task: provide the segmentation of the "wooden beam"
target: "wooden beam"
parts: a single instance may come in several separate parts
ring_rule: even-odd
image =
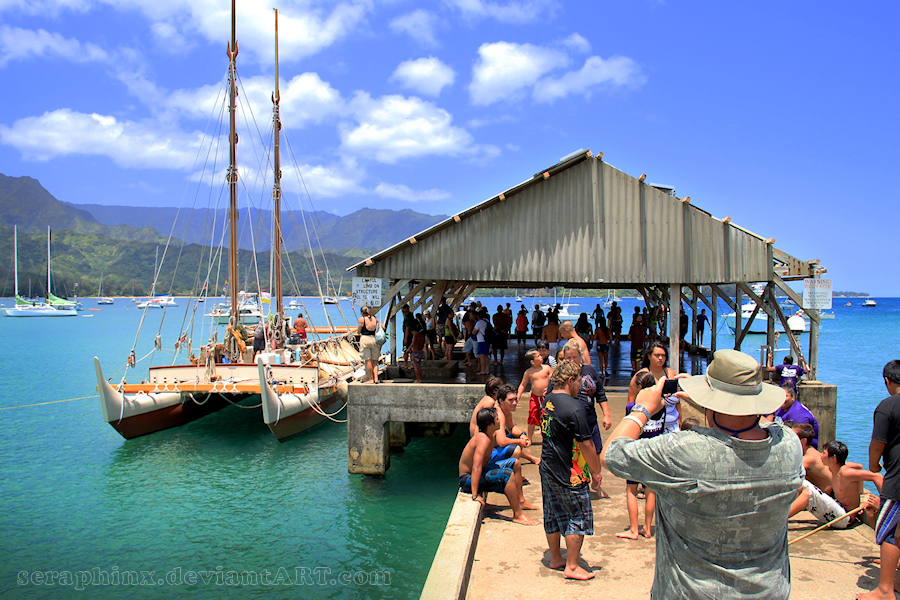
[[[715,292],[717,296],[721,299],[736,313],[739,311],[734,301],[726,294],[715,284],[710,284],[710,286]]]
[[[382,298],[381,304],[375,312],[375,315],[382,310],[387,304],[393,300],[395,296],[402,287],[408,284],[410,280],[406,279],[402,279],[396,281],[389,289]],[[386,320],[391,318],[392,314],[388,314]]]

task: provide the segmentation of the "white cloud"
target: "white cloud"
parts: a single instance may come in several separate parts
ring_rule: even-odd
[[[390,24],[391,30],[395,33],[406,33],[421,45],[428,47],[437,47],[438,43],[435,32],[436,20],[435,16],[425,10],[419,9],[411,13],[395,18]]]
[[[447,65],[435,57],[430,57],[402,62],[389,79],[397,82],[403,87],[425,95],[438,96],[444,86],[452,85],[455,79],[455,72]]]
[[[494,2],[487,0],[448,0],[448,3],[458,8],[466,18],[491,18],[502,22],[516,24],[527,23],[546,19],[553,16],[561,4],[556,0],[508,0],[504,2]]]
[[[577,33],[573,33],[562,41],[562,45],[568,48],[574,52],[578,52],[585,53],[590,51],[591,46],[587,39]]]
[[[304,164],[296,168],[292,166],[283,167],[283,175],[282,184],[285,191],[295,193],[305,197],[305,191],[297,174],[302,174],[303,182],[305,182],[313,199],[326,198],[341,198],[350,195],[361,195],[367,192],[359,183],[362,173],[356,172],[349,172],[345,169],[333,166],[314,165]]]
[[[413,203],[422,202],[430,202],[446,200],[452,197],[452,194],[444,190],[436,189],[417,191],[412,189],[405,185],[399,184],[393,184],[381,183],[376,186],[374,191],[379,197]]]
[[[92,8],[90,0],[0,0],[0,13],[7,12],[16,12],[28,15],[39,15],[45,17],[49,16],[56,17],[61,13],[70,11],[75,12],[86,12]]]
[[[158,168],[186,170],[192,165],[201,141],[200,134],[161,129],[156,122],[118,121],[115,117],[74,112],[68,109],[58,109],[39,116],[20,119],[10,126],[0,125],[0,142],[13,147],[20,151],[26,160],[47,161],[53,158],[70,155],[90,155],[107,157],[120,167],[135,168]]]
[[[632,59],[625,57],[613,57],[607,60],[597,56],[592,56],[586,60],[585,64],[580,70],[569,72],[558,78],[548,78],[540,81],[534,86],[533,97],[540,102],[549,102],[575,94],[589,94],[594,89],[601,86],[615,87],[636,86],[642,84],[645,80],[638,67]]]
[[[343,147],[354,154],[370,156],[381,162],[393,163],[404,159],[430,155],[472,156],[480,151],[467,131],[452,125],[452,116],[446,111],[418,98],[393,95],[372,99],[366,92],[358,92],[349,104],[356,124],[345,124],[340,128]]]
[[[31,30],[0,25],[0,68],[15,60],[24,60],[36,57],[45,58],[58,58],[77,63],[101,61],[105,61],[109,58],[107,52],[92,43],[83,44],[76,39],[66,38],[57,33],[52,33],[43,29]]]
[[[314,54],[348,36],[363,20],[372,7],[371,0],[346,0],[336,3],[317,0],[308,0],[285,5],[274,0],[257,0],[253,2],[239,2],[237,6],[237,28],[240,56],[268,65],[274,62],[274,8],[279,8],[279,59],[284,62],[296,61]],[[161,42],[174,38],[189,38],[197,34],[210,41],[218,43],[228,40],[231,25],[230,4],[219,0],[102,0],[119,10],[131,8],[139,11],[153,21],[153,29],[160,37]]]
[[[315,73],[303,73],[280,83],[280,104],[282,121],[286,126],[298,128],[314,123],[321,122],[329,117],[342,114],[345,109],[343,100],[337,91]],[[169,118],[184,116],[192,118],[206,118],[225,101],[227,87],[223,83],[173,91],[160,100]],[[242,85],[239,100],[244,106],[248,103],[257,119],[265,119],[272,111],[271,95],[274,89],[273,77],[255,76],[241,80]]]
[[[506,42],[485,43],[479,47],[479,58],[473,70],[473,78],[469,88],[472,103],[476,105],[488,105],[498,101],[514,99],[520,91],[535,84],[544,74],[554,69],[566,66],[569,61],[568,56],[559,50],[526,44],[518,44]]]
[[[279,36],[281,61],[296,61],[314,54],[346,37],[361,23],[372,9],[372,0],[344,0],[336,3],[325,0],[301,0],[286,6],[278,6],[277,0],[257,0],[237,3],[237,24],[240,56],[268,65],[274,62],[274,8],[279,8]],[[67,12],[86,12],[106,6],[121,12],[136,11],[150,20],[150,27],[163,49],[176,50],[190,44],[189,39],[199,36],[214,43],[223,43],[228,40],[231,24],[230,3],[219,0],[0,0],[0,14],[6,11],[43,15],[57,15]]]

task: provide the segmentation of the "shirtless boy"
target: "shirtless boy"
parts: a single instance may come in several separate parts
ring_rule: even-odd
[[[847,463],[848,450],[847,446],[841,442],[835,440],[825,444],[822,454],[822,462],[832,473],[833,496],[847,512],[860,507],[860,495],[864,492],[863,481],[872,481],[880,493],[883,481],[883,475],[864,469],[860,463]],[[878,507],[876,495],[870,494],[869,503],[865,511],[868,522],[874,525]],[[848,520],[848,524],[854,519],[861,518],[857,516]]]
[[[415,377],[415,383],[422,383],[422,362],[424,358],[425,352],[426,337],[420,325],[414,325],[412,328],[412,335],[411,342],[409,346]]]
[[[830,470],[826,468],[822,460],[822,456],[820,452],[811,446],[811,442],[815,435],[813,427],[807,423],[791,423],[792,430],[799,436],[803,453],[803,466],[806,472],[806,479],[821,490],[827,494],[831,494],[832,490],[832,475]]]
[[[502,378],[491,376],[485,386],[485,395],[475,407],[470,423],[470,436],[474,437],[477,433],[477,415],[482,408],[497,408],[500,421],[500,432],[505,431],[507,426],[504,413],[500,411],[497,400],[499,391],[506,385]],[[495,439],[490,458],[489,463],[495,465],[499,464],[503,461],[511,458],[516,459],[515,452],[521,448],[529,446],[531,442],[523,438],[512,439],[499,434]]]
[[[846,512],[842,506],[830,495],[832,491],[832,474],[822,461],[822,454],[810,445],[815,434],[812,426],[807,423],[791,423],[790,426],[797,435],[800,441],[803,454],[803,467],[807,473],[797,497],[791,505],[789,518],[804,510],[809,511],[822,524],[828,523]],[[850,523],[850,519],[845,519],[833,524],[833,528],[842,529],[847,527]]]
[[[538,524],[524,515],[523,509],[538,509],[532,504],[520,502],[520,492],[522,488],[521,468],[513,458],[511,467],[489,465],[488,461],[493,447],[494,434],[501,428],[499,415],[496,408],[483,408],[478,411],[476,418],[478,430],[463,450],[458,467],[460,488],[465,493],[471,493],[473,501],[478,501],[483,507],[485,502],[478,492],[493,492],[505,494],[513,511],[513,522],[526,525]]]
[[[525,452],[524,448],[530,447],[531,441],[526,439],[527,434],[521,428],[516,425],[513,414],[516,409],[520,397],[515,388],[510,384],[504,384],[499,389],[497,393],[497,404],[503,415],[505,423],[504,429],[497,432],[496,437],[502,436],[510,440],[521,440],[525,442],[525,445],[515,449],[512,456],[536,465],[540,463],[540,459]]]
[[[529,443],[533,442],[533,435],[535,427],[540,425],[541,410],[553,370],[549,365],[545,365],[540,351],[533,349],[525,353],[525,360],[531,365],[525,372],[518,388],[518,396],[519,398],[530,384],[531,390],[527,423],[527,436]]]

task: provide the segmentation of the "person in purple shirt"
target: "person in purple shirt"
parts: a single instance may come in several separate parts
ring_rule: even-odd
[[[801,356],[801,365],[794,365],[792,355],[786,355],[782,364],[777,366],[769,366],[765,368],[769,372],[776,372],[780,380],[780,386],[790,382],[796,392],[800,377],[805,374],[806,370],[803,365],[804,363]]]
[[[813,428],[814,432],[814,436],[810,443],[811,446],[818,448],[818,440],[819,426],[816,418],[809,409],[800,402],[796,397],[794,386],[790,383],[783,382],[781,386],[785,391],[786,395],[786,399],[783,405],[773,414],[784,422],[801,423],[809,423]]]

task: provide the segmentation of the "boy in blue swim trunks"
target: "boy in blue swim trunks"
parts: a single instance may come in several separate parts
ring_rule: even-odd
[[[497,408],[490,407],[479,410],[476,416],[478,431],[470,440],[462,452],[459,463],[459,481],[461,490],[465,493],[471,493],[473,501],[477,501],[484,506],[485,501],[479,494],[483,491],[505,494],[513,511],[513,522],[525,525],[538,524],[524,515],[523,509],[534,510],[538,507],[522,500],[522,480],[521,469],[515,458],[508,459],[510,466],[489,464],[489,457],[494,444],[494,435],[501,427]]]

